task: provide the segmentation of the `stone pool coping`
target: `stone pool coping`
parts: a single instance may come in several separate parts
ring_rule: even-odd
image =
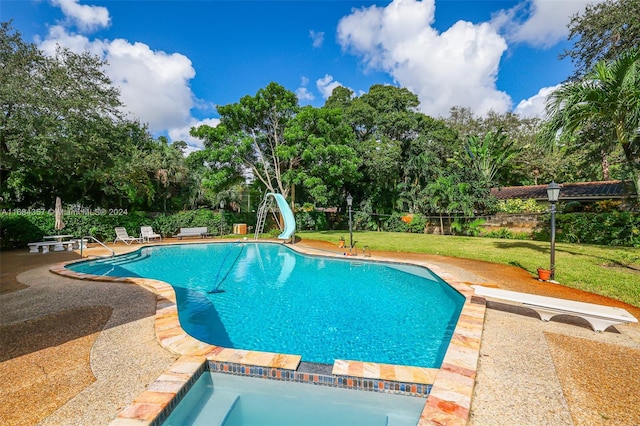
[[[483,299],[473,299],[473,290],[468,285],[440,267],[427,262],[413,260],[405,261],[383,256],[372,256],[364,260],[418,265],[428,268],[465,297],[465,302],[440,369],[434,369],[344,360],[335,360],[332,372],[336,385],[358,389],[388,391],[422,396],[429,392],[418,425],[434,424],[467,425],[475,381],[486,306]],[[167,283],[154,279],[108,277],[78,273],[65,268],[69,264],[87,260],[81,259],[76,261],[59,263],[51,266],[50,271],[66,277],[85,280],[105,281],[136,284],[153,292],[157,297],[155,328],[157,341],[168,350],[182,356],[126,408],[118,414],[112,425],[151,424],[169,407],[176,396],[185,392],[196,375],[203,371],[207,362],[224,372],[232,368],[236,374],[254,374],[254,368],[263,368],[279,380],[291,376],[291,380],[317,383],[327,378],[323,375],[295,372],[301,360],[301,356],[224,348],[204,343],[188,335],[179,324],[174,288]],[[286,246],[302,254],[327,257],[344,258],[342,254],[293,245]],[[203,242],[182,242],[177,244],[227,243],[231,241],[219,240]],[[133,252],[141,247],[131,247]],[[266,244],[275,242],[259,241]]]

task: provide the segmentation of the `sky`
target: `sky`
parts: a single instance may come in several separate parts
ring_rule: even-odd
[[[146,124],[154,135],[188,142],[190,152],[202,148],[202,141],[189,136],[189,128],[203,124],[215,126],[219,121],[216,106],[237,103],[244,95],[252,96],[273,81],[296,93],[300,105],[322,106],[335,86],[349,87],[356,96],[366,93],[373,84],[387,84],[407,88],[418,96],[422,112],[433,117],[447,117],[452,106],[468,107],[476,114],[515,112],[524,117],[542,116],[545,97],[574,72],[571,61],[558,56],[573,45],[567,40],[570,17],[583,11],[589,0],[408,0],[378,1],[356,0],[286,0],[282,1],[216,0],[0,0],[0,21],[10,21],[25,41],[36,43],[44,53],[53,54],[58,44],[79,52],[87,50],[107,61],[105,72],[120,91],[126,113]]]

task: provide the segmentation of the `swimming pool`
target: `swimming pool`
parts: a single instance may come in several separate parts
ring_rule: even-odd
[[[318,425],[415,426],[418,422],[425,401],[424,398],[368,392],[358,392],[351,390],[308,384],[259,379],[204,371],[191,388],[163,422],[163,426],[210,425],[237,426],[244,425],[311,426]]]
[[[204,342],[224,347],[302,355],[303,361],[330,364],[336,359],[344,359],[435,368],[440,366],[465,298],[426,268],[349,259],[328,259],[299,254],[280,244],[248,243],[216,243],[149,247],[143,248],[131,254],[107,260],[96,260],[67,266],[77,272],[101,275],[155,278],[170,283],[175,289],[181,325],[191,335]]]

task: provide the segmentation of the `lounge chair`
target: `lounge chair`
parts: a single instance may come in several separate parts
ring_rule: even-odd
[[[129,236],[125,227],[116,227],[115,230],[116,234],[116,238],[114,240],[114,245],[117,241],[121,241],[128,245],[132,243],[133,242],[141,242],[141,238],[133,237]]]
[[[162,239],[161,235],[154,232],[152,227],[150,226],[141,226],[140,231],[140,235],[143,242],[148,242],[152,239],[156,239],[157,238],[160,242]]]

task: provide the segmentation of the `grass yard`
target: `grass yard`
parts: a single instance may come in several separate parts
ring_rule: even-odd
[[[385,232],[358,232],[353,233],[354,243],[361,253],[363,246],[369,246],[371,250],[423,253],[480,260],[516,266],[525,269],[535,276],[537,267],[549,268],[550,258],[550,246],[548,242],[434,235]],[[640,307],[640,249],[633,248],[556,243],[556,270],[555,279],[564,285],[609,297]],[[349,244],[349,232],[340,231],[304,232],[296,234],[301,238],[328,241],[336,244],[343,235]]]

